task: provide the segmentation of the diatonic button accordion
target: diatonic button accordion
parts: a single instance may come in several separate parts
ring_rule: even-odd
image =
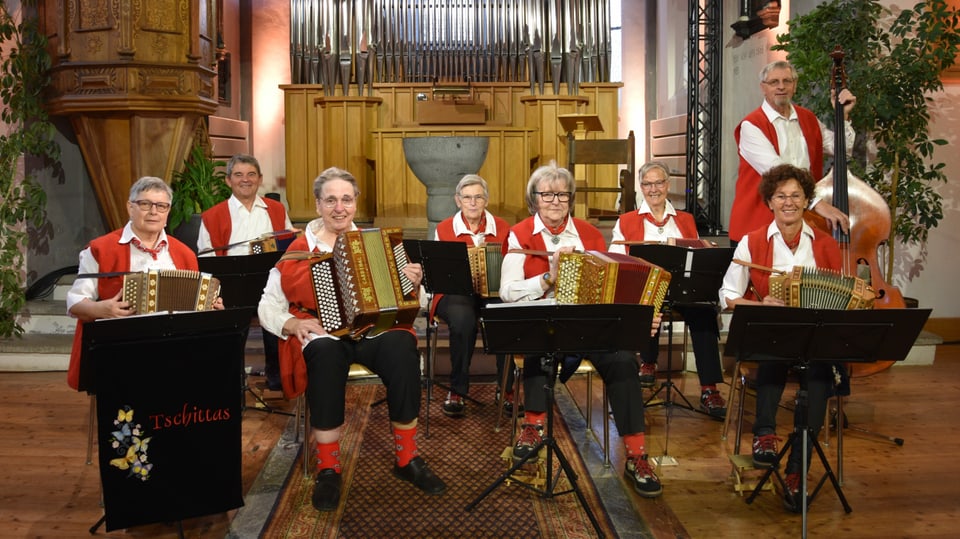
[[[472,280],[475,293],[483,298],[499,297],[500,280],[503,255],[501,243],[485,243],[467,248]]]
[[[573,252],[560,254],[556,287],[556,299],[558,304],[599,304],[620,303],[652,305],[658,313],[666,296],[671,277],[670,272],[645,260],[623,254],[597,251],[589,251],[582,253]]]
[[[152,270],[147,272],[126,274],[123,278],[122,300],[131,304],[137,314],[144,314],[177,311],[204,311],[212,309],[213,304],[219,295],[220,285],[219,280],[208,273],[189,270]]]
[[[787,306],[804,308],[846,310],[872,309],[876,294],[875,290],[867,284],[865,280],[859,277],[843,275],[836,271],[811,267],[795,266],[789,273],[769,276],[769,294],[784,301]]]
[[[411,326],[419,313],[418,292],[401,270],[409,262],[402,243],[402,230],[398,228],[372,229],[345,232],[339,235],[332,253],[313,259],[310,264],[310,271],[317,307],[318,318],[326,331],[332,335],[359,338],[365,335],[375,335],[397,326]]]

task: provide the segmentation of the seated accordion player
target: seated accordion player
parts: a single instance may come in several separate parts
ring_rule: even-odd
[[[769,294],[782,300],[787,306],[816,309],[851,310],[872,309],[876,294],[875,290],[867,284],[865,280],[859,277],[841,275],[839,272],[811,267],[795,266],[790,272],[771,275],[769,279]]]
[[[474,292],[479,296],[483,298],[499,297],[500,277],[503,258],[502,243],[484,243],[467,248],[470,269],[473,282]]]
[[[126,274],[123,278],[122,300],[131,304],[137,314],[145,314],[178,311],[202,311],[211,310],[213,304],[219,296],[220,285],[219,280],[208,273],[189,270],[152,270],[148,272]]]
[[[671,279],[671,274],[664,269],[645,260],[622,254],[596,251],[560,253],[556,286],[556,299],[558,304],[600,304],[619,303],[652,305],[658,313],[662,305]]]
[[[413,284],[401,271],[408,261],[402,242],[402,230],[398,228],[373,229],[347,231],[339,235],[333,252],[315,256],[310,265],[311,279],[318,308],[318,318],[324,328],[332,335],[357,339],[369,334],[375,335],[394,327],[412,325],[420,310],[418,296]]]

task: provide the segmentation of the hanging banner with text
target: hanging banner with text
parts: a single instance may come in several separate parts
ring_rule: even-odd
[[[241,453],[241,419],[243,352],[251,313],[246,309],[231,310],[151,316],[86,324],[84,367],[91,370],[96,396],[100,471],[107,531],[158,522],[174,522],[188,518],[223,512],[242,506]]]

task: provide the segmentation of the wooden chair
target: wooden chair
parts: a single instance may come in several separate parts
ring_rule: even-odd
[[[635,138],[633,131],[630,131],[626,139],[592,139],[577,140],[572,132],[568,132],[567,139],[568,170],[575,174],[576,165],[626,165],[625,169],[621,170],[619,176],[618,187],[591,186],[581,178],[577,178],[577,193],[618,193],[620,197],[618,212],[625,213],[636,209],[636,200],[635,177],[636,171]]]

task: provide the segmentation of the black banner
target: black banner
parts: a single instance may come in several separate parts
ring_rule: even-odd
[[[241,455],[241,398],[244,340],[250,313],[213,312],[189,313],[96,323],[98,336],[85,340],[96,386],[99,459],[107,531],[158,522],[170,522],[227,511],[242,506]],[[145,332],[124,331],[133,327],[143,328],[146,322],[151,328]]]

